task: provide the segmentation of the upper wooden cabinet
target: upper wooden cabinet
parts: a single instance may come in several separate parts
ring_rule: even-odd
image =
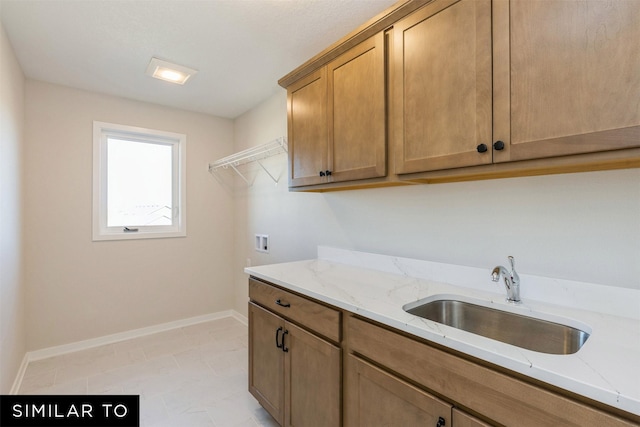
[[[319,173],[328,169],[327,99],[327,89],[326,66],[297,82],[288,89],[288,130],[289,174],[289,186],[300,186],[317,184],[326,181]]]
[[[640,1],[622,0],[613,2],[554,0],[437,0],[400,21],[394,27],[394,133],[396,148],[396,173],[407,173],[607,151],[640,146],[640,25]]]
[[[494,139],[505,141],[505,149],[494,153],[494,161],[499,162],[549,157],[621,149],[640,146],[640,3],[636,0],[619,0],[607,2],[597,0],[577,1],[555,0],[517,1],[495,0],[494,5]]]
[[[288,91],[290,188],[317,190],[422,182],[439,182],[640,167],[640,24],[640,0],[406,0],[377,16],[279,81]]]
[[[433,2],[394,25],[394,120],[393,125],[396,149],[396,173],[407,173],[485,164],[491,163],[492,159],[490,150],[492,121],[491,64],[491,0],[448,0]],[[477,153],[479,144],[484,144],[484,153]]]
[[[316,71],[288,87],[288,123],[290,168],[289,185],[294,187],[386,176],[386,111],[385,88],[385,35],[381,32],[357,45]]]

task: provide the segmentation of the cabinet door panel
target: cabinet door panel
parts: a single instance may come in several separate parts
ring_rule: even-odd
[[[319,427],[334,427],[340,425],[341,392],[340,369],[341,352],[339,348],[286,321],[287,334],[285,338],[285,345],[288,349],[285,359],[285,374],[287,411],[285,417],[285,425],[296,427],[308,426]]]
[[[431,4],[398,23],[394,28],[394,50],[395,72],[394,93],[396,161],[396,173],[407,173],[492,163],[490,146],[492,138],[491,4],[489,0],[446,0]],[[477,149],[478,144],[486,144],[490,149],[480,154]]]
[[[495,153],[495,161],[509,161],[602,151],[640,146],[640,51],[638,43],[640,39],[640,3],[636,0],[622,0],[611,2],[596,0],[545,0],[511,1],[498,0],[494,7],[494,39],[496,44],[494,62],[496,70],[496,116],[495,139],[510,140],[509,150]]]
[[[289,175],[289,185],[293,187],[305,185],[311,185],[325,182],[326,178],[319,176],[320,171],[327,171],[328,151],[327,118],[327,91],[326,68],[323,68],[296,83],[288,89],[288,114],[289,158],[290,162]]]
[[[329,162],[332,172],[331,181],[353,180],[386,176],[385,64],[384,37],[382,32],[348,51],[328,65],[329,101],[328,105],[329,125]]]
[[[345,425],[350,426],[400,426],[404,427],[419,426],[435,426],[441,416],[444,420],[446,426],[451,426],[451,406],[435,397],[350,354],[347,358],[346,375],[346,383]]]
[[[282,426],[284,418],[284,352],[276,346],[275,338],[278,328],[284,328],[284,321],[279,317],[249,302],[249,391],[259,402],[276,420]]]

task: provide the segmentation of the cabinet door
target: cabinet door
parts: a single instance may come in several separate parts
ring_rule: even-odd
[[[345,406],[345,426],[396,426],[400,427],[423,426],[436,427],[441,417],[444,421],[444,426],[451,426],[451,406],[435,397],[364,361],[350,354],[347,358],[346,375]]]
[[[277,334],[279,339],[284,331],[284,321],[279,317],[259,307],[253,303],[249,303],[249,391],[258,401],[274,418],[279,424],[283,426],[284,414],[284,352],[276,344]]]
[[[294,325],[287,322],[286,327],[285,346],[287,350],[285,360],[286,406],[285,425],[297,427],[307,426],[320,427],[333,427],[341,425],[341,362],[341,352],[339,348]]]
[[[491,3],[487,0],[443,0],[434,2],[403,19],[394,28],[394,76],[393,91],[394,143],[396,147],[396,173],[409,173],[492,163],[491,145],[492,137]],[[481,143],[485,145],[486,150],[477,148]]]
[[[606,2],[598,0],[536,0],[518,1],[496,0],[494,4],[494,139],[505,141],[506,149],[494,153],[495,161],[509,161],[620,149],[640,146],[640,24],[640,0],[619,0]]]
[[[289,186],[293,187],[318,184],[326,182],[326,177],[320,176],[320,172],[328,170],[327,99],[327,89],[326,68],[324,67],[297,82],[288,88],[288,132],[289,172]]]
[[[367,178],[382,177],[386,175],[386,143],[387,137],[386,124],[385,73],[385,44],[383,32],[359,44],[327,65],[328,81],[329,155],[329,163],[331,172],[330,181],[358,180]]]

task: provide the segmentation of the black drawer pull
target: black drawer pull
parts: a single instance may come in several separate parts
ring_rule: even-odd
[[[281,300],[282,299],[278,299],[274,302],[279,306],[287,308],[290,307],[290,304],[285,302],[284,304]]]
[[[283,332],[283,327],[279,327],[276,331],[275,339],[277,348],[283,348],[284,342],[284,333],[283,336],[282,342],[279,341],[279,336],[280,332]]]
[[[282,337],[282,351],[284,352],[288,352],[289,350],[285,345],[285,335],[288,335],[288,330],[284,330]]]

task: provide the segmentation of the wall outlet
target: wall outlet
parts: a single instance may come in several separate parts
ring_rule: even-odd
[[[255,234],[255,250],[259,252],[268,253],[269,253],[269,236],[264,234]]]

